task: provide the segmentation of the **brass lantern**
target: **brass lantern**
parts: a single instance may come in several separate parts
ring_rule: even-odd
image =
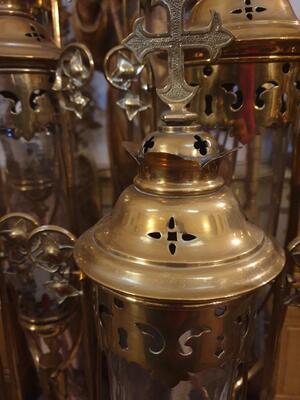
[[[84,46],[72,44],[62,50],[52,40],[48,32],[32,15],[37,2],[33,0],[2,0],[0,4],[0,21],[1,25],[0,40],[0,120],[1,197],[0,202],[1,216],[7,212],[30,212],[39,221],[44,224],[58,223],[62,226],[76,230],[77,225],[73,203],[74,192],[73,143],[70,111],[80,116],[88,100],[81,94],[80,89],[90,79],[93,69],[93,62],[89,52]],[[25,388],[33,383],[35,379],[28,379],[27,374],[33,377],[30,361],[26,358],[27,352],[18,350],[26,347],[24,337],[18,324],[16,311],[10,288],[5,286],[2,270],[1,272],[0,300],[1,304],[0,345],[0,356],[4,371],[5,384],[10,392],[6,398],[21,399],[27,397],[34,398],[33,392],[26,392]]]
[[[288,144],[298,129],[299,110],[298,106],[299,92],[299,75],[300,25],[289,0],[260,1],[254,0],[199,0],[192,9],[188,25],[191,30],[207,24],[210,18],[210,10],[214,10],[220,14],[223,24],[235,37],[235,41],[226,48],[217,62],[211,62],[208,53],[195,51],[186,55],[188,82],[201,85],[191,107],[200,115],[199,120],[203,128],[212,131],[222,146],[227,149],[234,147],[239,141],[249,146],[237,156],[232,157],[227,177],[232,184],[248,217],[254,222],[260,224],[269,234],[276,235],[277,231],[286,169],[288,162]],[[283,229],[279,234],[280,239],[284,242],[287,231]],[[296,235],[295,230],[289,234],[290,238]]]
[[[207,49],[212,59],[216,59],[221,52],[233,39],[231,33],[222,26],[219,15],[213,12],[209,27],[187,32],[183,27],[185,0],[172,0],[163,2],[169,13],[170,21],[168,33],[163,35],[145,32],[143,18],[136,21],[134,31],[123,43],[141,63],[146,55],[159,49],[168,52],[169,72],[165,86],[158,90],[159,97],[170,106],[170,111],[162,115],[164,125],[144,141],[138,155],[139,171],[133,185],[124,191],[110,216],[104,219],[80,238],[75,247],[75,259],[82,270],[93,282],[95,293],[93,308],[97,322],[100,348],[108,367],[111,399],[134,400],[194,398],[230,400],[233,390],[238,376],[243,375],[245,392],[247,384],[247,365],[254,336],[256,316],[267,285],[282,272],[286,258],[280,247],[261,230],[246,220],[236,199],[219,174],[221,161],[229,153],[220,151],[215,139],[194,121],[198,116],[186,109],[198,89],[185,82],[183,50],[202,47]]]
[[[0,35],[0,46],[1,50],[0,61],[1,68],[0,81],[0,126],[2,185],[1,207],[3,212],[20,211],[33,213],[42,223],[59,222],[62,226],[74,228],[75,218],[72,197],[74,193],[72,130],[70,110],[80,117],[88,99],[81,95],[80,89],[90,79],[93,69],[93,61],[87,49],[83,45],[71,44],[63,51],[50,39],[49,34],[32,16],[31,9],[32,1],[16,1],[7,0],[0,3],[0,18],[3,28]]]

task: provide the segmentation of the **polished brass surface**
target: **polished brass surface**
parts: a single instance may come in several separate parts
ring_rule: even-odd
[[[299,52],[300,24],[293,10],[289,0],[275,0],[271,2],[260,2],[256,0],[250,0],[248,4],[240,0],[225,0],[221,2],[217,0],[199,0],[193,8],[190,19],[187,24],[190,29],[196,29],[200,26],[207,24],[210,18],[210,10],[214,10],[221,15],[223,24],[235,37],[235,41],[223,51],[222,56],[219,61],[220,63],[225,62],[239,61],[242,59],[249,60],[255,60],[266,61],[280,59],[286,55],[287,57],[299,59]],[[206,54],[197,52],[194,57],[198,59],[210,60]]]
[[[97,320],[102,329],[103,350],[108,354],[109,360],[121,366],[115,377],[119,393],[126,394],[126,399],[133,399],[134,387],[134,381],[129,381],[130,369],[140,371],[136,372],[147,377],[151,383],[150,387],[156,394],[157,398],[167,399],[170,389],[177,393],[184,382],[189,382],[186,386],[185,395],[191,394],[194,385],[197,389],[195,391],[199,395],[202,390],[208,392],[208,399],[215,398],[223,392],[224,398],[229,399],[236,376],[232,371],[249,357],[249,349],[254,331],[253,315],[255,314],[257,305],[257,297],[252,295],[220,302],[188,305],[181,303],[148,302],[144,299],[139,299],[135,297],[125,297],[113,292],[103,289],[98,289],[97,306],[98,311]],[[150,398],[151,391],[145,387],[144,393],[145,399]],[[201,391],[197,386],[197,382],[202,383]],[[214,373],[219,377],[215,381],[213,378]],[[126,367],[129,375],[124,374]]]
[[[75,237],[69,232],[62,228],[55,226],[47,226],[37,227],[37,223],[28,215],[14,213],[1,218],[0,223],[1,242],[4,246],[3,269],[11,276],[10,280],[14,293],[14,297],[17,301],[18,317],[27,339],[28,346],[37,369],[44,397],[49,400],[62,399],[71,396],[77,396],[81,398],[86,395],[85,378],[85,372],[80,361],[81,355],[83,327],[81,323],[82,315],[79,299],[81,293],[79,280],[80,276],[74,268],[72,253]],[[80,383],[76,381],[74,375],[78,375]]]
[[[0,20],[2,28],[0,35],[0,117],[1,167],[1,214],[12,211],[22,211],[31,213],[43,224],[58,223],[77,232],[79,227],[77,210],[74,205],[75,192],[73,140],[70,111],[80,117],[88,101],[81,93],[81,89],[90,79],[93,72],[93,61],[89,52],[83,45],[72,44],[62,50],[53,42],[51,32],[35,20],[38,3],[34,1],[8,1],[0,1]],[[24,317],[24,310],[18,307],[18,293],[5,274],[5,279],[1,280],[2,323],[6,331],[0,346],[6,348],[9,362],[7,375],[10,380],[8,384],[9,395],[14,400],[34,399],[37,393],[25,391],[37,382],[30,361],[25,359],[28,352],[21,329],[17,321],[20,314]],[[68,351],[68,343],[82,343],[79,337],[82,333],[80,317],[76,316],[63,332],[65,357]],[[20,286],[28,290],[28,285],[35,283],[24,272],[24,256],[13,262],[9,273],[20,273]],[[71,356],[71,364],[57,378],[60,382],[57,386],[63,386],[74,372],[74,366],[80,358]],[[81,288],[64,294],[66,287],[59,281],[51,286],[49,281],[48,291],[61,292],[60,302],[67,296],[78,294]],[[30,308],[36,324],[36,318],[47,317],[47,312],[32,300],[25,308],[28,314]],[[51,374],[43,374],[42,385],[45,390],[52,382]],[[86,383],[91,377],[82,378],[81,386],[84,393],[79,394],[78,386],[76,395],[81,396],[87,394]],[[71,396],[75,389],[67,386],[59,396]],[[53,329],[61,323],[54,312]],[[15,247],[10,243],[9,256],[14,256]],[[23,248],[17,252],[18,257],[26,252]],[[53,301],[51,297],[45,296],[44,301]],[[42,283],[37,278],[37,288]],[[33,379],[28,379],[27,373]],[[74,335],[68,331],[75,331]],[[27,382],[24,386],[22,380]]]
[[[6,8],[0,7],[0,21],[2,28],[0,38],[0,44],[1,56],[0,54],[1,67],[11,65],[12,59],[15,60],[14,67],[19,67],[30,66],[37,68],[47,63],[46,67],[54,66],[60,55],[60,51],[51,39],[47,30],[32,17],[30,13],[25,13],[19,16],[18,12],[6,12]],[[23,1],[18,3],[22,5]]]
[[[154,49],[169,49],[169,65],[178,62],[167,78],[168,86],[158,90],[172,111],[161,116],[168,125],[147,136],[138,152],[131,151],[138,163],[139,171],[133,185],[124,191],[110,216],[106,217],[80,238],[75,247],[75,258],[82,271],[93,281],[95,293],[93,308],[97,323],[100,354],[108,368],[111,398],[131,400],[136,398],[165,400],[186,398],[231,399],[236,381],[242,376],[242,398],[246,399],[248,368],[254,336],[255,322],[260,306],[265,300],[268,285],[282,273],[285,262],[285,256],[279,245],[246,220],[232,192],[224,184],[220,172],[222,161],[231,153],[219,149],[213,137],[191,121],[195,114],[187,110],[187,98],[191,99],[195,93],[185,82],[181,45],[194,38],[190,29],[182,30],[184,1],[162,1],[167,10],[170,21],[168,34],[155,36],[144,31],[141,20],[136,21],[135,30],[123,43],[138,53],[140,63],[144,63],[144,56]],[[210,30],[212,44],[218,43],[216,35],[226,32],[213,12],[213,21]],[[119,84],[115,76],[111,76],[111,82]],[[215,18],[219,29],[213,30]],[[126,83],[126,76],[120,83]]]
[[[237,201],[219,177],[220,153],[213,139],[195,127],[168,127],[146,139],[139,154],[140,172],[136,180],[136,186],[129,187],[120,198],[111,216],[104,219],[80,238],[75,247],[75,257],[82,270],[94,282],[97,294],[95,310],[99,324],[101,350],[106,354],[114,399],[118,399],[121,393],[128,400],[143,395],[145,399],[159,398],[168,399],[181,393],[185,395],[207,393],[208,400],[223,393],[224,399],[230,399],[237,376],[238,359],[242,363],[250,361],[249,350],[253,344],[254,318],[259,306],[258,299],[264,296],[264,286],[280,273],[284,264],[284,254],[275,243],[266,237],[263,232],[246,221],[240,211]],[[154,177],[145,189],[144,185],[149,177],[146,170],[150,162]],[[141,386],[134,388],[134,380],[129,376],[143,376]],[[245,336],[239,332],[238,326],[250,334]],[[215,372],[218,377],[212,385],[211,376]],[[211,185],[209,190],[206,185],[207,175]],[[193,337],[200,342],[193,347]],[[186,187],[191,175],[190,186]],[[223,340],[226,345],[226,349],[222,347]],[[242,321],[247,321],[246,328]]]
[[[91,278],[109,288],[129,294],[155,299],[186,300],[213,300],[217,291],[221,298],[238,295],[262,286],[273,279],[280,271],[283,264],[284,256],[260,230],[247,222],[239,210],[238,204],[228,189],[224,187],[218,175],[218,165],[221,161],[213,158],[218,154],[216,144],[199,130],[189,134],[190,128],[184,129],[180,132],[163,135],[159,134],[157,147],[155,144],[156,136],[146,140],[142,146],[141,173],[136,180],[136,187],[131,186],[121,196],[111,216],[105,219],[88,232],[83,240],[79,251],[75,251],[78,262],[85,273]],[[152,154],[152,169],[161,173],[149,182],[147,166]],[[201,156],[197,148],[198,138],[207,144],[207,155]],[[191,160],[183,162],[185,156],[173,156],[175,147],[179,154],[181,149],[198,161]],[[200,168],[201,159],[211,158],[214,167],[209,163]],[[148,150],[149,140],[153,140],[153,146]],[[180,268],[188,261],[186,268]],[[251,274],[252,268],[257,273]]]

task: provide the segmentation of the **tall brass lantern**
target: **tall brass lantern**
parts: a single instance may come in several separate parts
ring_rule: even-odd
[[[232,157],[231,169],[228,175],[233,177],[233,186],[249,218],[260,225],[270,234],[276,235],[280,211],[287,159],[289,141],[298,130],[299,110],[298,106],[299,92],[299,75],[300,25],[289,0],[260,1],[256,0],[199,0],[192,9],[188,25],[189,29],[195,29],[208,23],[212,9],[220,14],[224,26],[234,35],[236,40],[226,48],[217,62],[212,62],[206,52],[190,52],[186,57],[188,81],[201,86],[191,106],[199,114],[201,126],[214,132],[220,144],[229,149],[235,146],[240,141],[249,144],[244,152],[239,156]],[[292,227],[296,225],[292,217],[289,235],[291,239],[296,233]],[[299,205],[294,195],[292,201],[294,211]],[[281,232],[280,239],[284,241],[286,232]]]
[[[1,197],[1,208],[6,212],[16,211],[31,212],[42,222],[47,223],[57,222],[66,227],[74,227],[75,219],[72,198],[74,194],[72,131],[70,110],[80,117],[88,99],[79,93],[83,85],[88,82],[93,70],[93,61],[87,49],[83,45],[71,44],[63,50],[58,47],[49,36],[49,32],[34,19],[31,9],[36,2],[30,0],[20,1],[7,0],[0,3],[0,20],[3,28],[0,35],[0,64],[1,68],[0,81],[0,117],[2,166],[1,184],[5,191]]]
[[[167,35],[152,34],[144,30],[143,19],[137,19],[134,32],[123,43],[142,62],[146,55],[158,49],[168,51],[169,69],[166,86],[158,91],[159,96],[172,110],[162,115],[164,125],[145,140],[138,155],[139,171],[133,185],[123,192],[111,216],[104,219],[80,238],[75,247],[75,259],[82,270],[93,282],[95,290],[94,310],[98,327],[100,348],[108,364],[111,400],[199,398],[230,400],[236,379],[241,373],[244,378],[244,395],[246,391],[247,365],[254,335],[256,315],[267,285],[283,271],[285,257],[280,247],[259,229],[247,221],[241,212],[237,201],[219,174],[221,159],[228,154],[221,152],[212,136],[204,132],[195,121],[198,116],[186,109],[197,90],[185,82],[183,50],[204,47],[214,60],[234,38],[222,25],[219,15],[214,12],[208,29],[189,31],[183,29],[184,0],[163,1],[169,12],[170,22]]]
[[[58,47],[47,30],[37,22],[33,15],[34,7],[38,4],[33,0],[2,0],[0,4],[0,112],[1,192],[0,201],[1,215],[13,211],[30,212],[42,223],[47,224],[59,223],[62,227],[76,229],[75,225],[76,219],[73,205],[74,185],[72,134],[71,120],[69,111],[74,111],[79,117],[88,100],[81,94],[80,89],[90,79],[93,68],[93,62],[89,52],[84,46],[72,44],[64,50]],[[4,370],[4,387],[7,399],[33,398],[33,392],[26,389],[35,381],[26,357],[25,344],[21,329],[17,322],[18,318],[1,266],[0,276],[1,280],[0,295],[1,310],[0,337],[0,363]]]

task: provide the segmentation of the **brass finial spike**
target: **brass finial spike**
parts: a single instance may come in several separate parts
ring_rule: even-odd
[[[210,25],[202,30],[192,31],[184,31],[184,5],[187,0],[161,0],[161,3],[168,9],[170,17],[168,33],[164,34],[153,34],[146,31],[144,27],[144,18],[140,18],[136,20],[133,33],[128,36],[123,42],[123,45],[133,52],[139,62],[143,63],[145,57],[152,52],[161,51],[167,51],[168,55],[168,63],[169,73],[165,85],[162,89],[157,89],[158,97],[170,107],[171,111],[163,116],[163,121],[168,122],[178,123],[181,121],[194,120],[197,115],[188,112],[186,108],[196,94],[198,88],[189,85],[185,80],[184,67],[184,50],[191,48],[201,48],[206,49],[209,53],[212,61],[217,58],[222,48],[229,44],[234,38],[230,32],[223,28],[219,14],[212,12],[212,19]]]

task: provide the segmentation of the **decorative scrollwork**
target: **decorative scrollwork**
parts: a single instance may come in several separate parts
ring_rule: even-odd
[[[56,226],[46,226],[38,227],[38,223],[30,215],[19,213],[13,213],[5,216],[0,219],[0,237],[3,250],[1,258],[6,261],[9,268],[9,272],[14,272],[19,278],[21,273],[22,284],[21,293],[28,294],[34,280],[35,270],[37,267],[47,273],[43,275],[39,275],[39,282],[43,284],[47,294],[52,294],[51,298],[55,298],[58,305],[62,304],[66,299],[79,296],[81,292],[76,286],[77,274],[75,264],[73,258],[73,248],[76,239],[71,233],[64,229]]]
[[[60,58],[56,73],[56,79],[52,90],[63,92],[62,105],[65,110],[74,112],[77,117],[81,118],[84,109],[88,103],[89,99],[81,94],[81,90],[91,79],[94,69],[94,63],[90,52],[87,47],[81,44],[69,44],[64,50]]]
[[[256,312],[257,302],[256,296],[246,296],[242,302],[238,299],[219,304],[192,306],[177,304],[149,303],[128,297],[124,297],[109,290],[98,288],[98,317],[100,321],[99,339],[103,346],[103,350],[118,356],[132,363],[137,363],[150,372],[152,377],[171,387],[177,386],[179,382],[191,379],[192,375],[209,368],[222,369],[227,362],[233,359],[242,360],[250,354],[251,340],[245,340],[246,336],[252,338],[254,327],[252,315]],[[171,229],[177,228],[175,219],[170,222]]]
[[[165,344],[165,339],[158,329],[154,327],[144,323],[140,323],[138,321],[135,325],[141,332],[145,337],[146,342],[148,342],[148,348],[150,353],[155,355],[159,355],[160,354],[164,351],[166,343]]]
[[[104,66],[104,72],[107,80],[113,87],[126,93],[121,99],[117,101],[117,105],[126,112],[128,120],[131,121],[141,112],[145,111],[151,107],[150,103],[142,100],[141,96],[141,92],[148,92],[148,83],[145,88],[141,83],[142,78],[141,77],[143,71],[147,69],[144,63],[137,62],[131,54],[126,54],[130,51],[122,46],[118,46],[109,51],[105,59]],[[133,87],[136,82],[140,88],[140,94],[135,93]],[[114,69],[110,68],[112,64],[114,64]]]
[[[0,236],[2,251],[1,258],[2,260],[9,259],[8,269],[9,268],[8,272],[16,273],[24,270],[26,264],[27,254],[27,244],[29,235],[32,230],[38,226],[37,221],[27,214],[19,213],[12,213],[0,218]]]
[[[178,349],[179,353],[184,357],[192,355],[193,351],[194,343],[196,342],[205,334],[211,333],[211,329],[206,327],[204,328],[192,329],[187,331],[181,335],[178,341],[179,348]]]

